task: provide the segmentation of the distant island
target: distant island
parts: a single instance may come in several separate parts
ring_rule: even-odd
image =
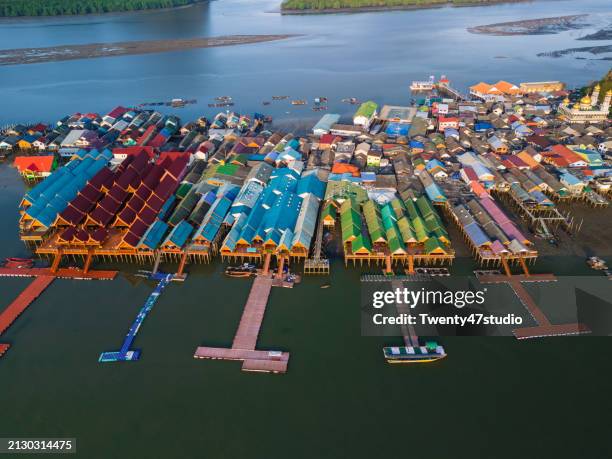
[[[0,17],[46,16],[75,15],[130,11],[154,9],[169,8],[190,5],[204,0],[0,0]]]
[[[533,19],[505,22],[471,27],[467,29],[470,33],[481,34],[505,36],[516,35],[530,35],[555,34],[564,31],[578,29],[585,27],[589,25],[583,20],[589,15],[585,14],[574,15]]]
[[[284,0],[281,6],[281,13],[288,14],[325,13],[348,12],[414,9],[448,6],[470,6],[500,3],[508,3],[528,0]]]

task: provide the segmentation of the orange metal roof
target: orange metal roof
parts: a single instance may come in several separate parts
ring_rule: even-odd
[[[14,166],[21,172],[27,171],[44,172],[51,172],[55,159],[53,155],[47,155],[43,156],[16,156],[14,162]]]

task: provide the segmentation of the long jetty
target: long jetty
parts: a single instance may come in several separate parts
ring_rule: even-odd
[[[99,362],[135,361],[139,359],[141,351],[131,349],[132,344],[142,324],[147,316],[150,312],[165,288],[173,279],[173,274],[165,274],[154,277],[160,279],[153,292],[150,294],[130,327],[120,350],[103,352],[99,358]]]
[[[286,373],[290,353],[278,351],[265,351],[256,349],[257,340],[274,280],[264,268],[264,273],[255,279],[249,295],[231,348],[220,348],[200,346],[195,351],[194,358],[233,360],[243,361],[242,370],[263,372]],[[279,270],[282,274],[282,264]]]
[[[487,274],[477,276],[479,281],[484,284],[491,283],[505,283],[509,285],[537,324],[535,327],[526,327],[513,330],[513,333],[517,339],[525,339],[552,336],[563,336],[590,333],[591,330],[584,324],[580,323],[556,324],[552,324],[544,313],[529,294],[522,284],[524,282],[552,282],[556,281],[556,277],[552,274],[529,274],[527,273],[522,275],[500,274]]]
[[[0,277],[33,277],[35,278],[17,297],[11,304],[0,313],[0,335],[6,331],[13,323],[44,291],[56,278],[85,279],[112,279],[116,276],[116,271],[94,271],[86,273],[78,269],[61,269],[54,273],[48,268],[12,268],[0,267]],[[11,346],[7,343],[0,343],[0,357],[2,357]]]
[[[409,324],[401,324],[401,330],[405,345],[405,346],[410,347],[419,347],[419,338],[413,325]],[[411,313],[409,307],[404,303],[396,303],[396,308],[399,314],[405,314],[409,315]],[[403,282],[395,280],[391,283],[393,291],[403,288]]]

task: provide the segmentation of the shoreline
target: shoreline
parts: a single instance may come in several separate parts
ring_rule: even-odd
[[[71,14],[39,15],[6,16],[0,16],[0,22],[5,21],[12,21],[22,19],[27,20],[36,19],[73,18],[99,16],[109,16],[115,14],[127,14],[153,12],[161,12],[191,8],[199,4],[209,3],[215,0],[195,0],[194,2],[189,4],[157,8],[148,8],[132,10],[119,10],[113,11]]]
[[[235,35],[186,39],[134,41],[107,43],[95,43],[80,45],[55,46],[42,48],[23,48],[0,50],[0,66],[19,65],[97,58],[148,54],[196,49],[259,43],[281,40],[298,36],[298,34],[279,34],[275,35]]]
[[[360,13],[375,12],[398,11],[423,10],[429,9],[450,7],[455,8],[466,7],[489,6],[497,5],[507,3],[526,3],[535,1],[537,0],[493,0],[495,1],[481,2],[476,1],[458,4],[450,1],[443,3],[385,6],[367,6],[351,8],[352,7],[343,8],[303,9],[283,9],[281,4],[281,7],[278,11],[281,15],[307,15],[324,14],[347,13]]]

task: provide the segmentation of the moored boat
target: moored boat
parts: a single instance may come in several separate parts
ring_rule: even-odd
[[[4,266],[7,268],[31,268],[34,264],[34,260],[32,259],[20,258],[10,257],[5,259]]]
[[[416,91],[414,92],[423,91],[429,91],[433,90],[435,85],[434,84],[435,79],[434,76],[430,76],[429,80],[423,81],[412,81],[411,85],[410,86],[411,91]]]
[[[307,101],[305,100],[292,100],[291,103],[293,105],[306,105],[307,103]]]
[[[255,265],[247,263],[241,264],[243,265],[232,267],[227,267],[225,270],[225,275],[232,277],[249,277],[257,275],[257,269]]]
[[[429,341],[423,346],[383,347],[383,354],[388,363],[427,363],[439,360],[447,356],[446,355],[444,348],[435,341]]]
[[[170,103],[172,107],[182,107],[186,105],[186,101],[184,99],[180,98],[173,98]]]
[[[596,256],[592,256],[587,259],[587,263],[592,269],[597,270],[607,270],[608,268],[606,262],[602,259]]]

